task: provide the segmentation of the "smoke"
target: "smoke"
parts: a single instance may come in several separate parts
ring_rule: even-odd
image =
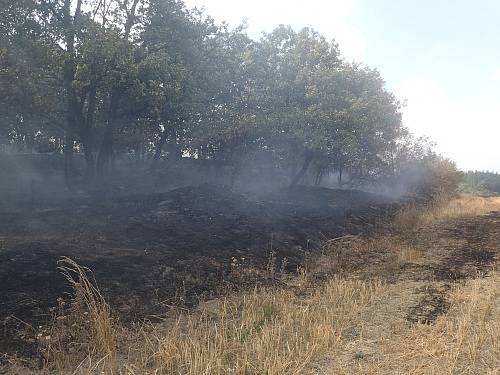
[[[230,162],[212,159],[198,159],[191,157],[184,157],[176,161],[162,160],[153,172],[150,168],[150,160],[138,161],[131,156],[125,155],[115,160],[111,171],[90,181],[84,176],[85,162],[82,155],[76,154],[74,162],[79,189],[69,189],[65,182],[63,156],[54,154],[0,154],[0,211],[10,211],[20,209],[33,210],[42,209],[73,200],[82,201],[86,199],[106,199],[134,194],[160,193],[182,187],[209,184],[228,188],[236,192],[254,196],[265,195],[288,188],[292,177],[300,167],[300,157],[289,161],[284,166],[278,167],[274,156],[263,152],[247,154],[238,160]],[[379,194],[396,199],[410,192],[414,192],[431,178],[429,171],[415,163],[396,176],[380,179],[374,182],[359,183],[349,182],[351,177],[347,171],[343,173],[343,179],[341,184],[338,172],[326,171],[319,180],[317,171],[313,165],[302,179],[300,184],[335,189],[356,189]]]

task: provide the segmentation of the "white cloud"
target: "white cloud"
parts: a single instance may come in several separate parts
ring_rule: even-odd
[[[190,7],[206,8],[207,13],[219,21],[225,20],[232,26],[236,26],[246,19],[249,27],[247,32],[254,38],[258,38],[263,31],[268,32],[280,24],[289,24],[296,29],[310,26],[330,39],[334,39],[339,43],[342,53],[346,58],[361,61],[365,58],[366,43],[362,34],[351,26],[351,22],[356,6],[356,0],[259,0],[247,1],[225,0],[186,0],[186,4]]]
[[[461,169],[475,169],[500,170],[500,154],[498,150],[498,141],[500,137],[500,108],[497,104],[500,99],[493,97],[469,97],[461,99],[456,99],[438,81],[422,79],[411,79],[400,83],[395,89],[396,94],[403,99],[407,99],[407,106],[404,111],[403,119],[406,126],[417,135],[427,135],[437,143],[438,151],[444,155],[455,160]]]

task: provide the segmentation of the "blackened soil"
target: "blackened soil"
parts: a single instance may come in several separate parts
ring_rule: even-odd
[[[30,356],[36,349],[36,342],[33,338],[39,326],[47,323],[50,318],[50,308],[57,304],[57,299],[71,292],[57,269],[57,262],[62,256],[70,257],[78,263],[91,269],[100,288],[122,321],[133,321],[164,312],[167,306],[174,304],[194,305],[201,299],[219,293],[221,286],[227,285],[232,262],[264,269],[268,263],[270,252],[274,252],[278,265],[286,257],[288,269],[292,271],[303,262],[307,254],[318,249],[322,240],[369,230],[394,213],[398,205],[375,195],[351,191],[304,188],[256,198],[250,198],[220,187],[203,185],[196,187],[181,188],[166,193],[128,196],[106,199],[86,199],[27,213],[11,212],[0,215],[0,353],[15,353]]]
[[[486,215],[463,219],[444,224],[440,227],[433,229],[443,237],[462,244],[458,246],[449,246],[446,255],[428,267],[431,271],[427,279],[433,283],[416,291],[421,297],[418,303],[409,310],[407,319],[412,322],[420,322],[426,324],[432,324],[438,316],[446,312],[449,306],[447,295],[450,288],[453,283],[484,276],[490,271],[495,262],[500,250],[500,211]]]
[[[421,295],[421,297],[418,304],[410,308],[407,317],[408,321],[415,323],[432,324],[440,315],[445,314],[449,307],[449,303],[446,296],[449,289],[449,285],[445,285],[438,288],[431,286],[427,286],[418,290],[417,293]]]
[[[494,246],[494,242],[500,241],[500,213],[493,213],[483,217],[476,217],[458,222],[453,226],[448,229],[450,235],[465,239],[465,244],[451,252],[434,268],[434,276],[439,281],[455,281],[477,277],[481,273],[489,271],[498,251],[498,246]]]

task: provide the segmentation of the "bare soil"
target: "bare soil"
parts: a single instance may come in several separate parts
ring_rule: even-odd
[[[449,306],[446,296],[454,283],[485,276],[495,264],[500,252],[500,212],[493,212],[487,215],[459,219],[434,226],[422,231],[421,238],[427,234],[428,238],[438,238],[439,240],[429,247],[418,277],[412,277],[416,280],[428,282],[424,286],[416,291],[420,297],[418,303],[410,308],[408,315],[408,321],[430,324],[434,322],[438,316],[446,312]],[[432,235],[428,234],[432,231]]]

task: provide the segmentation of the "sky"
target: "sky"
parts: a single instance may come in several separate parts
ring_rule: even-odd
[[[268,32],[280,24],[290,25],[296,29],[310,27],[338,43],[344,57],[378,69],[392,92],[406,104],[403,113],[404,124],[417,136],[427,136],[436,143],[438,152],[454,160],[461,169],[500,171],[500,0],[292,0],[184,0],[189,7],[205,8],[206,12],[218,21],[225,21],[231,26],[237,26],[245,19],[248,24],[247,34],[257,40],[262,32]]]

